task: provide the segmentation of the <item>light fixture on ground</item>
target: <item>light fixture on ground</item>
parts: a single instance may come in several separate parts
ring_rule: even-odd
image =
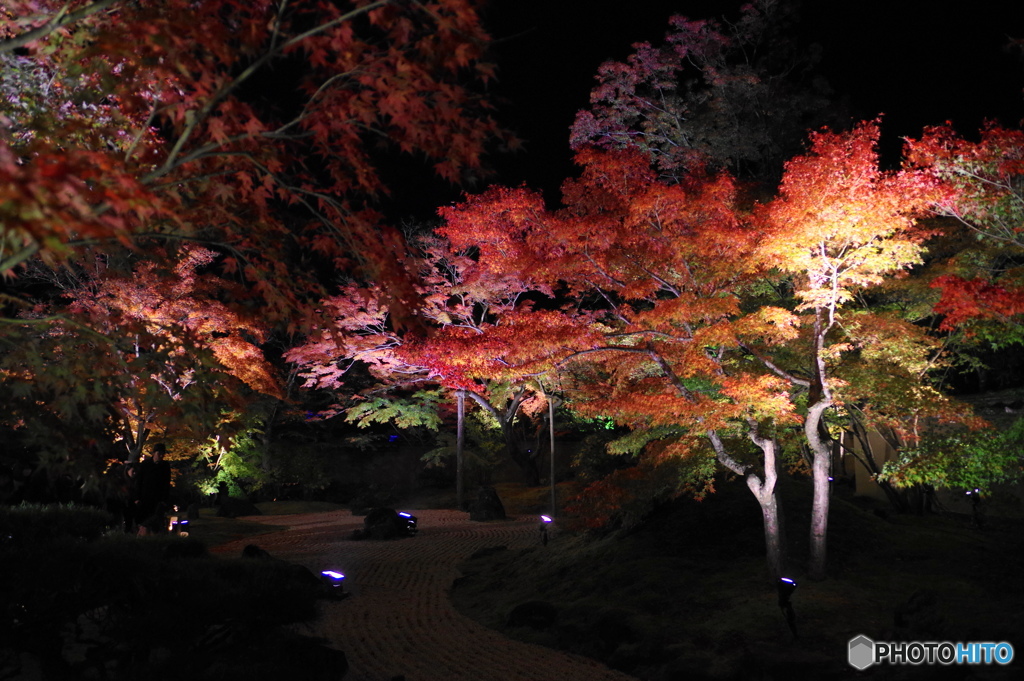
[[[546,546],[548,542],[548,527],[553,521],[552,517],[545,515],[540,515],[541,521],[539,529],[541,536],[542,545]]]
[[[333,570],[325,570],[320,572],[322,580],[327,586],[330,592],[330,596],[337,599],[341,599],[348,596],[344,586],[345,576],[343,573]]]
[[[795,614],[790,600],[797,587],[797,583],[792,579],[783,577],[778,580],[777,588],[778,594],[778,604],[784,616],[791,631],[795,637],[798,636],[795,621]]]
[[[417,517],[407,512],[398,512],[397,514],[406,524],[405,529],[408,535],[415,535],[417,532]]]

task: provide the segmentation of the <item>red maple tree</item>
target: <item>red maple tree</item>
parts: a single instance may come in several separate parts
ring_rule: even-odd
[[[462,84],[491,78],[492,66],[480,60],[488,40],[471,0],[363,0],[217,1],[13,0],[0,9],[0,51],[6,68],[18,71],[3,83],[20,90],[18,100],[31,102],[25,108],[0,112],[17,134],[0,138],[0,274],[16,274],[18,266],[37,254],[51,261],[71,255],[79,244],[115,240],[128,244],[139,234],[203,241],[226,255],[220,267],[237,274],[274,314],[293,313],[321,283],[309,268],[291,267],[291,254],[300,253],[331,268],[360,267],[365,276],[379,281],[394,313],[415,305],[411,282],[402,267],[403,247],[398,233],[383,226],[371,200],[388,192],[377,167],[381,147],[430,159],[437,174],[453,181],[478,168],[486,142],[500,135],[481,100]]]
[[[842,323],[842,310],[862,289],[871,288],[921,262],[925,241],[936,233],[918,221],[942,194],[934,180],[926,173],[910,170],[887,172],[880,170],[877,148],[879,130],[877,122],[860,124],[848,133],[821,132],[812,135],[810,152],[788,162],[777,199],[758,207],[757,219],[764,232],[756,253],[760,261],[791,277],[807,339],[800,375],[761,356],[772,371],[808,393],[803,428],[811,456],[814,497],[811,522],[811,576],[824,578],[832,450],[830,438],[824,427],[824,414],[836,404],[834,365],[849,346],[836,331]]]
[[[546,364],[579,377],[573,388],[572,407],[587,414],[609,416],[634,430],[634,451],[647,445],[659,458],[698,457],[708,450],[725,467],[743,478],[763,509],[771,575],[782,575],[781,520],[775,498],[777,448],[771,429],[794,418],[785,383],[738,355],[741,337],[781,340],[793,336],[790,316],[776,313],[743,315],[740,296],[758,274],[751,260],[757,234],[739,219],[733,182],[726,176],[692,178],[689,182],[672,185],[659,182],[647,159],[637,150],[606,152],[586,149],[577,155],[583,174],[563,186],[564,209],[547,212],[538,196],[524,189],[495,188],[458,206],[441,210],[447,222],[438,230],[458,247],[478,249],[480,266],[500,276],[518,273],[530,288],[554,294],[564,304],[537,317],[537,335],[525,334],[515,342],[547,348]],[[763,458],[749,463],[737,451],[737,442],[756,445]],[[694,467],[706,476],[708,466]]]
[[[379,383],[361,392],[362,400],[389,391],[406,391],[436,385],[462,399],[468,397],[496,419],[508,456],[521,468],[528,483],[538,484],[537,447],[530,444],[537,432],[524,438],[524,407],[535,402],[541,391],[536,376],[551,366],[554,353],[551,348],[554,317],[519,304],[520,297],[528,290],[517,276],[493,273],[439,237],[422,237],[414,241],[418,257],[408,259],[417,272],[421,335],[398,327],[377,289],[353,284],[321,303],[321,324],[304,342],[288,350],[284,358],[299,366],[307,388],[341,390],[352,367],[364,366]],[[336,408],[324,414],[335,415],[344,409]]]
[[[934,311],[942,315],[941,330],[963,329],[972,334],[982,333],[987,341],[998,346],[1020,341],[1021,335],[1021,316],[1024,312],[1024,276],[1016,263],[1024,249],[1024,132],[990,124],[981,129],[978,141],[967,140],[947,126],[926,129],[920,139],[908,141],[907,166],[933,174],[946,190],[932,208],[938,215],[951,218],[975,237],[975,247],[965,249],[951,258],[945,275],[936,278],[932,284],[941,294]]]
[[[246,316],[221,301],[223,291],[217,280],[203,275],[202,270],[214,260],[216,253],[190,245],[175,255],[172,269],[164,269],[165,262],[141,261],[127,275],[106,265],[106,258],[96,253],[90,268],[51,274],[51,281],[61,285],[64,302],[37,306],[25,319],[26,323],[51,315],[55,322],[35,335],[50,339],[46,350],[32,342],[30,353],[43,350],[37,360],[17,351],[4,355],[3,370],[6,380],[24,383],[38,410],[76,408],[55,396],[45,397],[56,379],[87,387],[79,399],[100,409],[90,417],[103,424],[110,440],[120,442],[123,459],[138,460],[151,433],[157,432],[168,438],[186,432],[202,440],[221,429],[230,428],[231,410],[239,410],[259,394],[282,398],[279,378],[259,347],[266,338],[266,328],[258,318]],[[29,412],[21,414],[22,423],[32,422]]]

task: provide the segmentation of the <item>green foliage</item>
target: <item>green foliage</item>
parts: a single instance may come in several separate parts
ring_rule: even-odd
[[[227,483],[230,495],[243,497],[259,489],[269,482],[269,474],[263,467],[265,446],[262,440],[263,431],[258,422],[232,436],[224,438],[218,435],[211,438],[199,448],[196,464],[205,468],[208,473],[199,483],[202,494],[210,494],[216,492],[221,482]]]
[[[609,446],[621,441],[621,439],[610,440],[614,435],[609,431],[588,434],[581,442],[572,460],[572,466],[576,479],[586,482],[591,482],[604,478],[619,469],[630,466],[635,464],[634,458],[615,453],[609,452]]]
[[[879,478],[899,487],[910,487],[922,483],[938,488],[980,489],[983,493],[990,490],[996,484],[1020,480],[1024,475],[1024,418],[1019,418],[1007,430],[1000,432],[989,430],[942,432],[925,436],[917,447],[901,449],[899,459],[886,464]]]
[[[663,427],[641,428],[633,430],[627,434],[608,443],[607,448],[608,453],[615,455],[629,455],[636,456],[650,443],[670,437],[682,435],[682,431],[678,427],[668,426]]]
[[[349,408],[346,412],[345,420],[350,423],[355,423],[361,428],[367,428],[376,424],[392,424],[398,429],[423,428],[436,432],[442,423],[437,409],[443,393],[440,389],[418,391],[408,398],[381,396],[366,399]]]
[[[489,413],[483,410],[476,410],[467,414],[464,423],[464,433],[465,437],[464,454],[470,467],[490,470],[497,466],[504,458],[505,444],[498,421]],[[437,435],[437,446],[421,455],[427,467],[440,467],[445,465],[456,457],[457,433],[445,431]]]

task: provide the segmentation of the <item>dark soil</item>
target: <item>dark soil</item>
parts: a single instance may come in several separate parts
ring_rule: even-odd
[[[583,537],[553,530],[550,544],[524,550],[484,552],[459,566],[464,575],[452,590],[459,611],[512,637],[593,657],[639,678],[652,681],[715,679],[1020,679],[1020,660],[1005,668],[969,666],[873,667],[858,673],[847,662],[848,641],[861,633],[876,641],[1009,641],[1020,652],[1024,617],[1024,521],[989,517],[983,530],[973,527],[969,517],[949,514],[918,516],[888,514],[874,502],[833,497],[829,541],[829,578],[818,583],[805,578],[802,566],[806,558],[810,488],[790,480],[782,491],[789,538],[791,577],[799,584],[792,597],[797,635],[793,635],[779,606],[776,585],[767,580],[760,513],[755,501],[740,483],[725,484],[702,502],[679,500],[661,508],[639,527],[599,537]]]

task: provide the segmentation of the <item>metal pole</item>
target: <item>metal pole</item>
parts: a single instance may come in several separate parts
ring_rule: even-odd
[[[457,442],[456,446],[457,464],[457,506],[460,511],[464,508],[463,504],[464,500],[463,463],[464,431],[465,393],[463,390],[458,390],[456,394],[457,398]]]
[[[555,438],[554,415],[554,396],[548,396],[549,408],[550,451],[550,483],[551,505],[551,513],[552,517],[556,517],[556,497],[555,474]]]

